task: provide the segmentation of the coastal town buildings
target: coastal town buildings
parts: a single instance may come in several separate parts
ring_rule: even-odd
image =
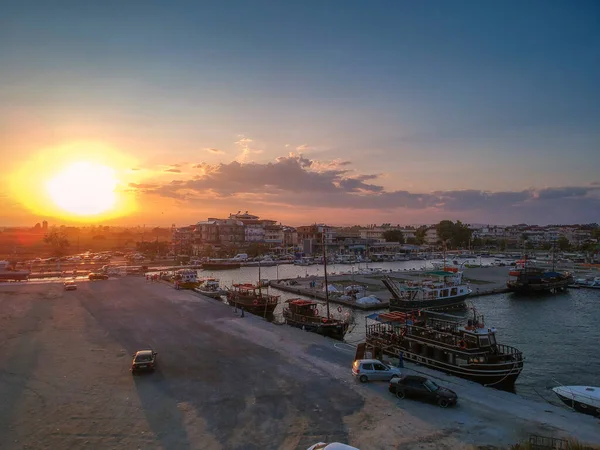
[[[171,227],[171,251],[176,254],[200,256],[217,251],[228,253],[245,250],[251,246],[260,246],[263,250],[278,254],[295,254],[315,255],[322,254],[324,242],[329,254],[363,255],[367,253],[407,253],[428,250],[439,250],[443,248],[436,225],[423,226],[419,228],[395,226],[388,224],[343,228],[317,223],[295,227],[284,225],[272,219],[264,219],[250,213],[238,211],[226,218],[209,218],[192,225],[181,227]],[[515,248],[547,249],[559,242],[577,248],[598,244],[598,235],[593,232],[595,226],[541,226],[522,224],[504,226],[488,224],[489,225],[468,225],[471,235],[467,248]],[[388,231],[401,232],[403,239],[399,242],[386,242],[385,235]]]

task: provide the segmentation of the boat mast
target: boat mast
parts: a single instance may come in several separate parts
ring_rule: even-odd
[[[322,237],[321,235],[322,241],[323,253],[324,271],[325,293],[326,298],[327,318],[328,320],[330,317],[329,298],[328,289],[327,266],[327,258],[325,242],[324,233],[325,235],[325,230],[323,227]]]
[[[259,267],[258,274],[258,282],[259,296],[261,296],[262,295],[261,290],[261,266],[260,261],[259,259],[258,269]]]

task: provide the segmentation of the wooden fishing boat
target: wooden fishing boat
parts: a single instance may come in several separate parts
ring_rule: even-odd
[[[483,316],[474,315],[466,324],[457,321],[432,318],[433,313],[419,311],[410,313],[394,312],[370,315],[366,318],[376,323],[366,322],[366,346],[375,354],[382,353],[397,357],[401,354],[404,359],[457,376],[500,389],[513,390],[515,382],[522,370],[524,358],[519,350],[513,347],[496,343],[496,330],[485,326]]]
[[[565,290],[569,285],[573,284],[573,277],[571,273],[567,272],[558,272],[554,270],[547,270],[534,266],[532,261],[526,259],[517,261],[515,268],[509,272],[509,279],[507,283],[508,290],[524,294]]]
[[[288,305],[283,311],[283,317],[288,325],[333,338],[339,340],[343,340],[345,334],[348,329],[349,323],[347,320],[341,320],[321,315],[318,308],[319,304],[315,301],[300,299],[292,299],[285,301]]]
[[[228,303],[251,313],[258,315],[269,315],[273,313],[278,303],[279,296],[266,294],[262,292],[263,288],[259,285],[247,284],[233,284],[227,295],[227,299]]]

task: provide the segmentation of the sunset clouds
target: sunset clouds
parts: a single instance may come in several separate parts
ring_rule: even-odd
[[[154,196],[172,199],[193,206],[216,200],[235,208],[242,198],[246,209],[261,208],[271,206],[279,208],[328,208],[333,216],[336,211],[358,210],[382,210],[388,213],[404,211],[421,212],[467,218],[472,221],[485,222],[487,218],[493,217],[508,223],[532,216],[533,212],[546,220],[559,222],[568,220],[583,221],[591,220],[600,208],[600,187],[597,183],[581,186],[534,188],[518,191],[493,192],[474,189],[425,192],[412,192],[405,190],[386,190],[378,181],[382,174],[361,174],[354,170],[351,161],[317,161],[300,154],[290,154],[266,163],[233,161],[228,163],[212,164],[202,163],[191,165],[185,179],[158,183],[144,183],[129,185],[144,196]],[[193,171],[201,171],[199,176]]]

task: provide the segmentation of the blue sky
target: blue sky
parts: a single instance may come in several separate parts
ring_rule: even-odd
[[[294,151],[316,161],[312,168],[343,161],[352,163],[341,177],[379,175],[373,183],[387,192],[479,191],[504,192],[588,186],[599,181],[600,151],[600,3],[592,1],[434,1],[339,1],[287,2],[275,1],[171,2],[143,1],[22,1],[4,5],[0,21],[0,132],[9,136],[0,154],[16,154],[14,164],[45,147],[78,140],[100,140],[137,157],[148,172],[148,181],[158,185],[172,182],[156,176],[157,165],[207,162],[216,167],[236,161],[265,165]],[[484,223],[495,211],[442,211],[398,211],[417,221],[450,213]],[[558,202],[525,218],[522,209],[511,209],[507,221],[537,220],[551,215]],[[250,206],[266,214],[283,201],[283,194],[275,204],[260,200]],[[598,207],[596,190],[585,193],[585,208]],[[35,143],[22,141],[26,127],[34,127]],[[368,214],[388,219],[390,204]],[[202,214],[191,198],[186,198],[191,211]],[[592,216],[581,207],[581,219]],[[182,170],[180,177],[195,175]]]

